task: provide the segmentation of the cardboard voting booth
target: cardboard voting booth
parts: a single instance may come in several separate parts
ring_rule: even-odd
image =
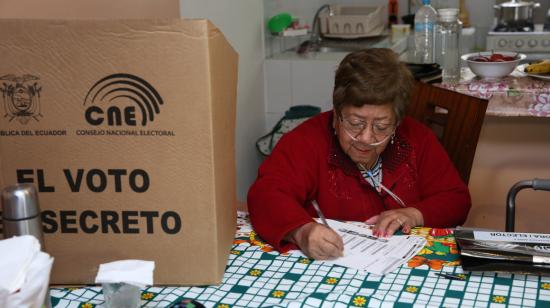
[[[3,114],[0,118],[0,183],[2,187],[16,183],[34,183],[38,189],[44,227],[46,251],[55,258],[51,280],[51,284],[74,284],[93,283],[99,264],[124,259],[139,259],[156,261],[154,284],[201,285],[221,282],[234,235],[236,218],[235,121],[236,116],[237,56],[220,31],[207,20],[182,20],[178,18],[147,19],[138,14],[121,15],[120,19],[77,19],[61,19],[52,12],[54,19],[29,18],[12,16],[24,11],[16,7],[33,1],[1,1],[1,7],[11,2],[14,9],[0,14],[0,94]],[[152,11],[146,6],[170,5],[177,8],[177,1],[132,1],[124,1],[128,10],[138,6],[144,15]],[[67,12],[82,1],[67,1]],[[41,1],[34,1],[39,7],[32,7],[31,14],[37,14]],[[51,0],[41,6],[63,3],[59,0]],[[109,1],[96,2],[107,6]]]

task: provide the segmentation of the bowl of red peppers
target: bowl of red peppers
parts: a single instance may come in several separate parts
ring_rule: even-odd
[[[486,51],[484,52],[480,52],[465,54],[461,56],[461,59],[466,62],[471,71],[476,75],[484,79],[492,79],[504,77],[510,74],[522,60],[526,59],[526,55],[520,53],[505,51]]]

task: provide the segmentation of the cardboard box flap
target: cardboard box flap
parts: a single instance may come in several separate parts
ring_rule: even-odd
[[[41,20],[11,19],[0,19],[0,23],[5,27],[9,27],[18,31],[57,32],[61,39],[68,43],[73,43],[73,40],[77,39],[76,35],[85,36],[85,38],[92,37],[101,40],[102,38],[109,39],[113,36],[122,41],[135,41],[151,35],[168,36],[183,36],[189,39],[193,39],[195,43],[202,42],[192,46],[198,46],[206,51],[210,40],[219,40],[225,43],[229,47],[228,52],[232,54],[237,54],[226,41],[224,35],[209,21],[204,19],[112,19],[99,21],[93,20],[71,20],[59,19]],[[158,52],[184,52],[191,48],[191,46],[180,46],[180,50],[173,50],[167,51],[160,49],[163,46],[159,46]],[[29,37],[40,39],[38,35],[25,35],[21,38],[10,39],[9,42],[17,43],[21,40],[25,40]],[[206,59],[210,56],[208,52],[200,56]],[[31,52],[31,50],[24,50],[21,52]],[[104,52],[108,53],[109,49]]]
[[[174,0],[82,0],[0,0],[0,18],[44,19],[136,19],[159,18],[180,18],[179,0]]]
[[[236,109],[232,101],[236,101],[237,95],[237,88],[233,86],[237,84],[237,75],[230,73],[238,70],[238,56],[222,34],[212,23],[208,22],[209,42],[210,70],[211,98],[213,108],[212,113],[213,135],[212,133],[213,162],[215,175],[213,185],[217,187],[215,199],[218,207],[216,213],[218,242],[222,245],[233,242],[234,234],[225,232],[234,225],[225,217],[233,217],[236,222],[236,190],[235,181],[228,177],[236,173],[235,160],[235,129]],[[219,265],[218,271],[223,274],[228,258],[223,254],[218,254]],[[218,251],[230,250],[230,246],[220,246]],[[233,199],[233,204],[229,207],[223,200]],[[222,159],[228,156],[232,159]],[[232,187],[226,183],[233,183]]]

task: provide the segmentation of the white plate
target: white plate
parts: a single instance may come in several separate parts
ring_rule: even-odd
[[[527,75],[528,76],[545,80],[549,80],[550,82],[550,73],[541,74],[529,73],[525,72],[524,69],[530,64],[521,64],[523,65],[519,65],[515,68],[519,71]]]

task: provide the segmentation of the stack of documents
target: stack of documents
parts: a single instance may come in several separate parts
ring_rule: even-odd
[[[464,230],[455,230],[455,237],[460,249],[462,268],[467,271],[486,271],[509,272],[528,274],[550,274],[550,234],[523,233],[492,231]]]
[[[384,275],[392,272],[404,264],[421,250],[426,243],[425,238],[419,236],[401,235],[403,236],[395,235],[388,238],[380,238],[373,236],[371,229],[362,227],[353,224],[327,219],[328,225],[342,237],[344,244],[344,256],[333,260],[323,261],[330,263],[360,270],[379,275]]]

